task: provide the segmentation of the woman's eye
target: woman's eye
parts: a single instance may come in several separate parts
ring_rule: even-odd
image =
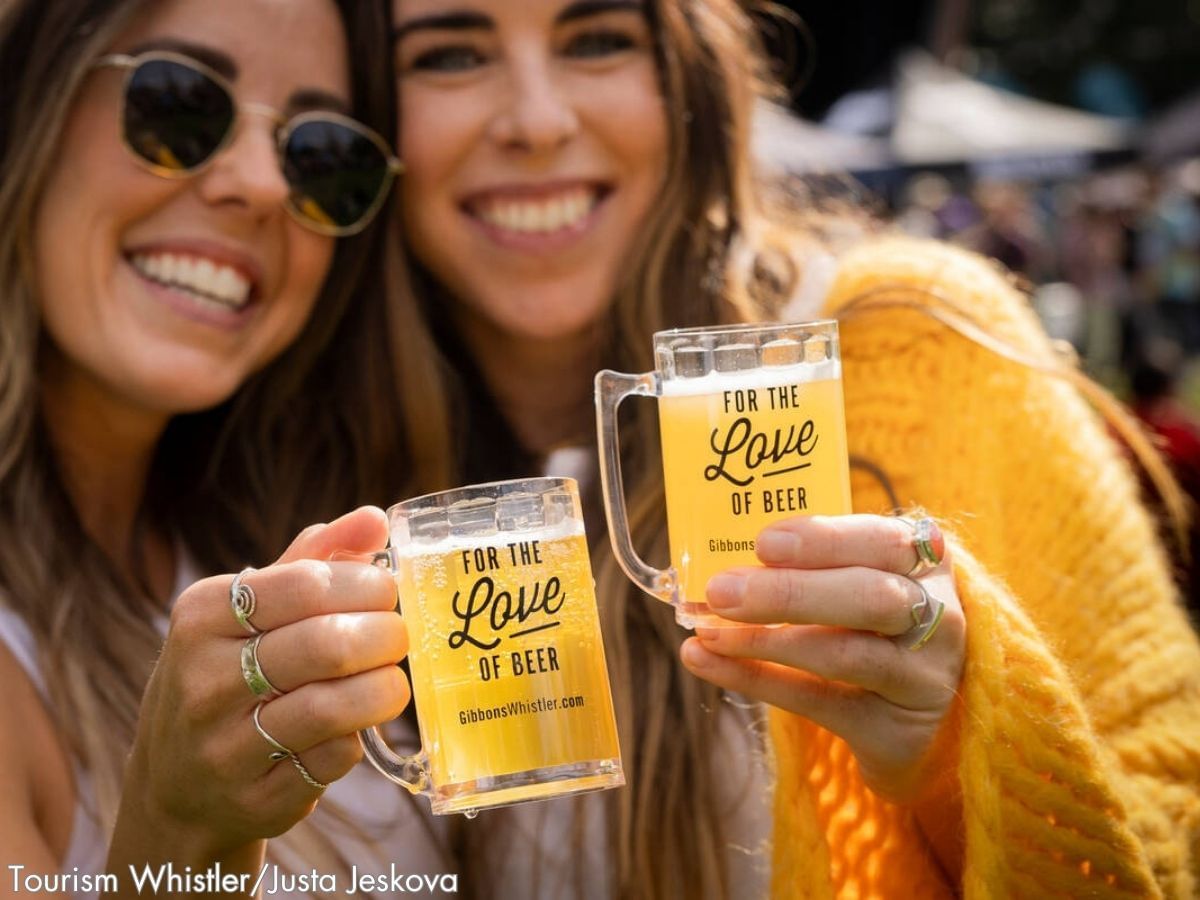
[[[585,32],[574,37],[569,41],[565,50],[567,55],[582,58],[591,58],[602,57],[630,50],[636,46],[635,40],[629,35],[619,31],[599,30]]]
[[[484,64],[487,60],[482,53],[468,45],[431,48],[417,54],[410,65],[413,70],[440,72],[457,72],[466,71]]]

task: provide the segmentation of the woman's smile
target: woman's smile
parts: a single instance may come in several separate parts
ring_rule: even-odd
[[[562,180],[543,184],[503,186],[472,193],[459,205],[486,237],[505,248],[532,253],[550,253],[563,250],[585,239],[594,229],[601,215],[604,201],[611,189],[602,182],[579,180]]]

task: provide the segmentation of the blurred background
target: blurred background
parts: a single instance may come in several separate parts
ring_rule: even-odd
[[[1000,260],[1027,282],[1037,309],[1052,336],[1074,344],[1086,371],[1129,403],[1154,433],[1187,490],[1200,501],[1200,0],[1084,0],[1064,4],[1016,0],[789,0],[761,18],[762,30],[790,93],[778,109],[764,109],[756,129],[757,152],[764,163],[804,179],[850,170],[853,186],[903,230],[959,242]]]

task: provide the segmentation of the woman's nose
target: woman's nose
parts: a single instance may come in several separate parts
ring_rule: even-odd
[[[506,146],[532,153],[548,152],[558,149],[578,133],[580,123],[570,93],[554,76],[547,62],[514,66],[510,76],[509,100],[498,110],[493,123],[493,137]]]
[[[201,178],[201,193],[208,202],[230,206],[244,211],[247,216],[261,218],[282,210],[289,193],[289,187],[283,175],[275,134],[279,125],[277,113],[248,104],[243,108],[235,136]]]

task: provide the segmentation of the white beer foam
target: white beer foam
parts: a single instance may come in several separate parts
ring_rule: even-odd
[[[539,527],[520,531],[499,531],[490,533],[457,536],[449,535],[436,541],[429,542],[417,540],[396,547],[397,556],[410,558],[490,547],[505,547],[509,544],[528,543],[534,541],[547,541],[585,535],[584,523],[571,519],[566,519],[556,525]]]
[[[662,396],[667,397],[713,394],[723,391],[753,388],[758,389],[838,379],[842,378],[840,360],[829,359],[819,362],[802,362],[781,366],[762,366],[744,371],[724,372],[711,371],[703,376],[688,378],[675,378],[662,381]]]

